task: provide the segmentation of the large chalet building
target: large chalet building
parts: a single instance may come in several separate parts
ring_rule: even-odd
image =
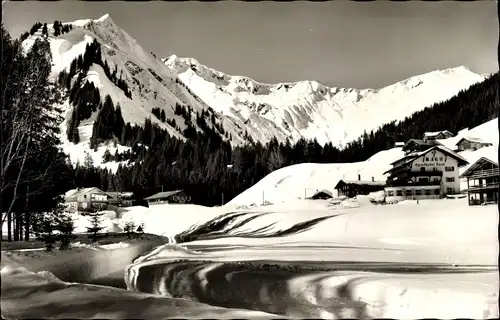
[[[460,192],[459,168],[469,163],[458,154],[438,143],[433,143],[431,138],[425,141],[412,139],[405,146],[406,153],[404,157],[392,163],[392,168],[383,174],[389,174],[385,191],[387,204],[409,199],[417,200],[424,199],[436,199],[441,198],[448,194],[455,194]]]

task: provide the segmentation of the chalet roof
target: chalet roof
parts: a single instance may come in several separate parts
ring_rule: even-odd
[[[402,158],[392,163],[395,163],[406,158],[408,158],[408,160],[401,164],[388,170],[382,174],[384,174],[389,173],[397,170],[410,163],[431,151],[435,149],[437,149],[456,159],[460,163],[464,165],[469,163],[468,162],[465,158],[464,158],[455,152],[444,146],[440,144],[432,147],[423,151],[412,154],[414,155],[409,155]]]
[[[336,190],[341,184],[354,185],[374,186],[385,186],[387,182],[383,181],[379,181],[363,180],[340,180],[335,187]]]
[[[453,135],[450,131],[446,130],[442,130],[444,131],[430,132],[425,132],[424,135],[426,137],[434,137],[442,133],[445,134]]]
[[[75,189],[69,190],[65,195],[65,200],[68,201],[76,201],[77,198],[82,195],[90,193],[99,194],[104,194],[108,195],[105,192],[100,189],[96,187],[89,187],[91,188]]]
[[[172,191],[160,192],[155,194],[149,197],[143,199],[148,200],[162,199],[167,198],[178,193],[182,192],[184,190],[174,190],[176,191]]]
[[[485,157],[482,157],[475,162],[466,170],[460,175],[460,178],[466,177],[474,171],[481,167],[483,165],[487,163],[493,164],[494,166],[498,168],[499,167],[498,163],[497,163],[494,161]]]
[[[118,196],[127,197],[133,197],[133,192],[104,192],[108,195],[113,198],[117,198]]]
[[[413,142],[419,145],[424,146],[428,146],[430,147],[436,145],[441,145],[441,143],[437,141],[433,140],[426,141],[422,139],[411,139],[407,141],[403,147],[403,149],[408,146]]]
[[[331,193],[329,190],[322,189],[324,190],[319,190],[314,193],[311,197],[312,198],[322,193],[329,195],[331,197],[333,197],[332,191]]]
[[[484,141],[482,139],[475,137],[464,137],[460,139],[455,145],[459,145],[462,141],[466,140],[472,142],[480,143],[485,144],[492,145],[492,143]]]

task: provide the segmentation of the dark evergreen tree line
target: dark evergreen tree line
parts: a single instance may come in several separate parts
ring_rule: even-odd
[[[166,115],[164,110],[156,107],[155,106],[152,110],[152,112],[156,117],[158,119],[163,122],[166,122]]]

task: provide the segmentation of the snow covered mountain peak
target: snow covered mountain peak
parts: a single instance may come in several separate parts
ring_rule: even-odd
[[[474,73],[464,66],[434,71],[412,77],[380,89],[362,89],[331,87],[310,80],[294,82],[270,84],[259,82],[247,77],[230,75],[203,65],[194,58],[179,58],[174,54],[162,60],[168,68],[172,70],[187,87],[215,110],[230,117],[243,121],[251,137],[262,142],[268,141],[270,137],[275,136],[280,140],[288,139],[295,141],[302,137],[309,139],[316,139],[321,143],[332,142],[337,145],[342,145],[357,138],[365,131],[371,130],[393,120],[400,120],[437,102],[448,99],[460,91],[477,82],[483,81],[486,77]]]
[[[270,84],[259,82],[248,77],[229,75],[204,65],[194,58],[181,58],[175,55],[162,59],[147,51],[132,37],[117,25],[107,13],[96,20],[88,19],[69,22],[74,28],[56,36],[52,24],[48,24],[48,35],[53,57],[53,78],[63,70],[68,71],[72,62],[85,52],[87,45],[96,40],[100,45],[102,64],[106,63],[112,73],[116,68],[116,77],[127,84],[128,92],[118,88],[117,79],[111,81],[101,65],[93,63],[87,72],[84,81],[93,83],[99,90],[101,96],[110,95],[115,105],[120,104],[124,121],[136,125],[143,125],[147,118],[173,135],[182,138],[186,127],[185,116],[176,111],[177,104],[189,108],[193,120],[199,114],[211,114],[208,126],[217,127],[220,135],[236,144],[252,141],[265,143],[274,137],[281,141],[297,142],[300,138],[315,139],[321,144],[329,142],[341,146],[363,134],[393,120],[400,120],[437,102],[445,100],[473,84],[486,79],[463,66],[419,75],[380,89],[362,89],[330,87],[313,80]],[[89,142],[96,113],[91,118],[82,122],[79,128],[81,135],[78,160],[82,161]],[[42,27],[22,43],[27,49],[37,37],[42,37]],[[166,122],[152,114],[154,108],[165,111]],[[68,148],[73,148],[70,142],[66,142]],[[68,105],[68,116],[72,107]]]
[[[107,20],[112,22],[112,20],[109,14],[105,13],[107,14],[105,14],[98,19],[96,20],[99,22],[101,22]]]

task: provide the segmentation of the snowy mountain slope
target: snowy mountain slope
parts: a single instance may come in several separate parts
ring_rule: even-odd
[[[157,59],[155,55],[144,50],[135,39],[115,24],[108,14],[96,20],[87,19],[69,22],[73,27],[69,32],[54,36],[52,23],[47,26],[53,61],[52,77],[54,81],[62,70],[68,71],[73,60],[85,53],[86,46],[95,40],[100,44],[102,60],[124,80],[130,90],[130,97],[106,76],[102,66],[94,63],[90,67],[84,80],[98,86],[102,99],[109,94],[115,106],[119,104],[125,122],[129,122],[133,125],[143,125],[147,118],[176,137],[183,138],[183,131],[186,127],[185,119],[174,111],[177,104],[191,108],[192,119],[202,111],[212,113],[216,123],[224,129],[225,133],[219,132],[224,139],[230,139],[233,145],[254,141],[267,142],[274,137],[281,141],[288,138],[293,142],[302,137],[309,139],[315,138],[321,143],[332,141],[338,147],[360,136],[364,130],[368,131],[393,120],[399,120],[438,101],[444,100],[484,78],[463,67],[434,72],[414,77],[378,90],[369,89],[363,90],[326,87],[314,81],[303,81],[295,83],[263,84],[244,77],[226,75],[202,65],[194,59],[171,57],[163,60]],[[106,146],[99,147],[97,151],[91,150],[87,147],[96,113],[80,123],[78,128],[82,138],[76,146],[63,136],[63,144],[73,162],[83,162],[84,149],[92,155],[95,164],[99,165]],[[163,110],[167,120],[175,120],[175,125],[161,121],[152,114],[153,107]],[[42,27],[22,43],[27,50],[37,37],[43,37]],[[68,102],[63,102],[67,119],[71,114],[72,108]],[[197,131],[202,129],[193,121]],[[112,154],[116,149],[109,147]],[[209,126],[214,126],[207,120]]]
[[[191,117],[195,118],[198,111],[209,110],[208,106],[177,81],[177,75],[152,54],[147,52],[129,35],[117,26],[107,14],[96,20],[80,20],[73,22],[63,22],[71,24],[73,28],[67,33],[55,37],[52,23],[47,25],[49,42],[51,47],[53,64],[51,77],[54,82],[62,70],[69,70],[72,61],[85,53],[86,46],[96,40],[101,46],[102,60],[106,62],[112,71],[116,66],[117,72],[127,84],[131,92],[130,98],[107,77],[102,67],[94,63],[90,67],[82,84],[86,82],[91,82],[99,89],[102,102],[105,95],[110,95],[115,106],[120,105],[123,118],[125,122],[129,122],[133,125],[143,125],[147,118],[176,137],[183,138],[182,130],[186,128],[185,121],[182,116],[175,113],[176,104],[192,108]],[[88,148],[88,143],[92,133],[92,126],[98,112],[94,112],[90,119],[81,122],[78,128],[81,136],[80,142],[76,145],[68,141],[64,133],[66,129],[66,123],[62,124],[62,134],[63,146],[73,162],[83,162],[85,151],[89,152],[92,156],[96,165],[100,164],[102,155],[106,147],[101,148],[96,152]],[[220,120],[224,128],[232,137],[234,143],[241,143],[245,142],[240,130],[230,123]],[[175,128],[171,125],[156,118],[152,113],[152,108],[158,108],[165,111],[166,119],[174,120],[179,128]],[[37,38],[42,37],[42,26],[33,36],[29,36],[23,43],[24,50],[28,50]],[[72,108],[67,100],[61,104],[66,113],[66,119],[71,113]],[[114,153],[115,148],[110,148],[110,152]],[[193,120],[193,125],[200,130],[196,124]]]
[[[205,66],[191,58],[180,58],[173,55],[163,60],[169,68],[179,74],[179,78],[195,93],[215,110],[245,124],[250,136],[257,140],[264,142],[271,136],[275,136],[282,141],[287,138],[294,142],[302,137],[309,139],[316,138],[321,145],[330,141],[337,145],[342,145],[359,137],[365,130],[369,131],[393,120],[400,120],[435,103],[449,99],[459,91],[487,78],[472,72],[464,66],[445,70],[439,70],[416,76],[377,90],[371,89],[364,90],[327,87],[315,81],[302,81],[294,83],[264,84],[245,77],[228,75]]]
[[[382,151],[374,155],[369,159],[363,162],[351,163],[340,163],[324,164],[306,163],[289,166],[272,172],[248,189],[230,201],[227,205],[260,205],[265,202],[276,203],[295,200],[301,198],[312,196],[316,190],[327,190],[336,195],[334,188],[340,179],[357,180],[359,174],[362,180],[380,180],[385,181],[387,177],[382,174],[391,167],[390,163],[402,157],[404,153],[401,148],[394,148],[389,150]],[[485,157],[498,162],[498,143],[499,139],[498,124],[498,117],[474,128],[462,130],[454,137],[438,141],[451,149],[455,149],[455,144],[463,137],[473,136],[481,139],[486,142],[492,142],[493,146],[479,149],[475,151],[468,150],[458,153],[470,163],[460,169],[460,173],[464,172],[467,168],[480,158]],[[466,188],[466,184],[462,183],[462,189]]]

